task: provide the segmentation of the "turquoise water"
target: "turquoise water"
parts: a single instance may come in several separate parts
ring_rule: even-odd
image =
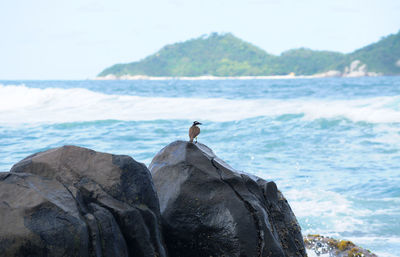
[[[35,152],[67,144],[73,144],[118,154],[127,154],[148,165],[155,154],[168,143],[178,139],[187,140],[188,129],[194,119],[203,123],[199,141],[211,147],[217,155],[236,168],[276,182],[290,203],[301,225],[304,234],[315,233],[352,241],[383,256],[400,256],[400,77],[378,77],[373,78],[296,79],[289,80],[149,81],[0,81],[0,171],[8,171],[15,162]]]

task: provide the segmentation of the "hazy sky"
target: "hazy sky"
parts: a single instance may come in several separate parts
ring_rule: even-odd
[[[378,40],[383,36],[398,32],[400,28],[400,0],[231,0],[107,0],[0,0],[0,79],[80,79],[93,78],[106,67],[119,63],[137,61],[157,51],[166,44],[182,41],[212,32],[231,32],[244,40],[252,43],[273,54],[278,54],[291,48],[306,47],[318,50],[333,50],[347,53]]]

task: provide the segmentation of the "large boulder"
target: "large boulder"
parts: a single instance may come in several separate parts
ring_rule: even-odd
[[[18,174],[9,173],[0,175],[0,256],[88,256],[89,245],[88,243],[89,237],[85,222],[80,213],[76,202],[66,188],[60,183],[54,180],[48,180],[34,175],[22,173]]]
[[[200,143],[195,144],[182,141],[178,141],[168,145],[155,156],[149,167],[159,196],[164,236],[170,256],[178,257],[215,256],[264,256],[285,257],[306,256],[306,253],[300,227],[287,201],[274,183],[236,171],[216,156],[211,149]]]
[[[96,152],[89,149],[73,146],[66,146],[35,154],[26,158],[13,166],[10,173],[0,174],[0,256],[147,256],[166,256],[160,226],[160,213],[158,200],[149,171],[144,164],[139,163],[127,156]]]

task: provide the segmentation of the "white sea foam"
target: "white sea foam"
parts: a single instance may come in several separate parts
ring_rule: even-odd
[[[390,253],[391,249],[380,248],[380,252],[375,251],[374,246],[385,245],[398,245],[400,242],[400,237],[374,236],[350,236],[343,237],[343,234],[354,231],[360,232],[363,234],[373,235],[375,230],[379,230],[382,224],[374,224],[374,222],[365,225],[365,223],[369,216],[379,214],[381,210],[370,210],[366,208],[362,209],[354,207],[353,203],[341,194],[321,189],[316,189],[312,190],[311,189],[292,189],[284,192],[290,204],[293,211],[298,219],[302,220],[302,232],[304,235],[311,234],[319,234],[333,238],[349,240],[362,247],[370,246],[371,250],[379,256],[389,257],[396,256]],[[307,250],[308,256],[330,256],[329,254],[323,255],[318,255],[311,249]]]
[[[374,252],[377,256],[382,257],[398,257],[398,255],[385,252]]]
[[[310,257],[330,257],[330,254],[328,253],[323,254],[319,254],[315,253],[315,251],[307,249],[307,256]]]
[[[102,120],[108,119],[125,120],[185,119],[193,119],[217,121],[231,121],[260,116],[277,116],[285,114],[304,114],[303,119],[310,120],[321,118],[332,118],[341,117],[356,121],[363,121],[375,123],[383,123],[400,122],[400,96],[370,98],[359,100],[311,100],[297,99],[291,100],[269,99],[233,100],[218,98],[178,98],[156,97],[144,97],[124,95],[110,95],[79,88],[68,89],[52,88],[41,89],[12,85],[0,85],[0,123],[68,122]]]
[[[356,244],[360,246],[371,245],[399,245],[400,243],[400,237],[348,237],[350,238],[346,238],[346,239],[356,243]],[[384,248],[379,251],[375,250],[372,248],[373,249],[369,249],[375,254],[380,257],[396,257],[400,256],[398,254],[394,254],[392,253],[390,248],[386,249]]]
[[[303,234],[319,234],[330,235],[331,232],[338,233],[360,229],[365,221],[361,218],[371,214],[371,211],[366,209],[355,209],[352,203],[342,195],[334,192],[322,190],[299,189],[292,189],[285,192],[285,195],[289,201],[294,212],[298,218],[305,219],[306,226],[303,227]],[[309,225],[317,223],[317,219],[322,222],[321,226],[317,228]]]

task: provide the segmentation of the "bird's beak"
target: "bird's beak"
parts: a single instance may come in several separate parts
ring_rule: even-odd
[[[198,125],[202,125],[203,124],[199,122]]]

